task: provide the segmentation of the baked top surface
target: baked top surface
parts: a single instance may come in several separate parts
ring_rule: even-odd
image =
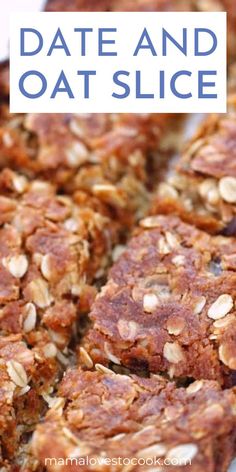
[[[219,236],[213,237],[189,225],[184,224],[177,217],[147,217],[141,221],[139,234],[131,240],[126,251],[112,268],[107,284],[97,298],[89,315],[94,324],[84,342],[84,348],[96,362],[120,364],[133,370],[158,373],[163,371],[173,377],[186,377],[216,379],[222,382],[230,382],[235,370],[235,310],[234,306],[236,274],[234,265],[236,244],[235,240]]]
[[[134,458],[149,459],[149,464],[135,465],[131,470],[135,471],[147,470],[182,470],[198,472],[204,467],[210,471],[223,470],[232,457],[235,419],[235,394],[233,390],[221,391],[217,382],[197,381],[186,388],[176,388],[175,383],[169,383],[161,377],[155,376],[150,380],[134,376],[117,375],[104,369],[104,372],[82,372],[78,370],[68,371],[61,384],[55,404],[47,415],[44,424],[38,426],[33,438],[33,449],[43,462],[45,458],[90,457],[96,460],[104,458]],[[179,458],[179,467],[162,465],[159,469],[150,465],[150,458],[158,457],[162,463],[163,459]],[[93,469],[88,466],[80,466],[73,464],[66,464],[60,470],[101,470],[97,464]],[[120,464],[103,466],[106,471],[122,471],[125,464]],[[56,471],[56,464],[49,466],[50,471]],[[183,461],[189,459],[193,462],[183,466]],[[224,447],[224,456],[220,453]]]

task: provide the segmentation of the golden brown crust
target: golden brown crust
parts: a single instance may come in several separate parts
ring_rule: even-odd
[[[133,466],[132,471],[153,471],[154,456],[160,461],[156,466],[161,465],[161,470],[199,472],[203,470],[225,472],[233,456],[235,433],[235,394],[233,390],[221,391],[217,382],[202,381],[191,384],[187,389],[175,387],[174,383],[167,383],[163,378],[143,379],[135,376],[129,377],[108,372],[101,373],[73,371],[68,371],[60,387],[55,405],[46,416],[45,422],[37,427],[33,440],[33,451],[44,466],[46,458],[65,459],[70,457],[98,460],[102,458],[121,459],[120,465],[107,466],[103,470],[117,472],[123,470],[122,459],[126,458],[126,462],[133,458],[147,459],[147,464]],[[69,461],[66,466],[62,461],[60,470],[73,472],[77,470],[90,471],[90,467],[82,464],[78,465]],[[53,472],[57,470],[55,463],[47,461],[47,470]],[[179,465],[165,465],[174,458],[179,460]],[[102,467],[97,464],[91,470],[100,471]],[[186,461],[191,459],[191,465]]]

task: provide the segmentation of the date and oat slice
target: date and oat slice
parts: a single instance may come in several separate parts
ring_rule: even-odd
[[[28,130],[36,136],[38,141],[37,158],[41,173],[52,178],[59,185],[63,186],[68,193],[72,193],[78,190],[83,190],[96,197],[109,206],[125,226],[131,226],[136,218],[140,217],[146,209],[149,198],[149,192],[157,181],[161,170],[165,165],[170,152],[178,146],[179,128],[172,116],[153,114],[128,114],[64,115],[28,115],[25,120],[25,124]]]
[[[156,183],[161,170],[165,167],[167,159],[169,143],[171,148],[178,138],[173,139],[173,134],[169,133],[167,123],[170,117],[165,121],[162,115],[105,115],[79,115],[51,114],[13,115],[9,114],[7,105],[3,103],[0,107],[0,169],[7,166],[25,173],[31,179],[42,178],[51,182],[68,194],[73,194],[76,200],[81,198],[81,192],[91,200],[99,201],[101,206],[106,207],[115,225],[119,222],[121,237],[126,237],[126,232],[133,226],[136,221],[146,213],[150,199],[150,190]]]
[[[106,267],[109,263],[113,246],[116,241],[118,224],[112,224],[106,207],[95,198],[89,198],[87,194],[77,194],[77,199],[57,193],[54,186],[47,182],[38,180],[28,181],[24,175],[17,174],[6,168],[0,175],[0,288],[0,300],[1,306],[0,329],[2,333],[15,333],[24,332],[30,339],[30,344],[34,344],[29,333],[34,332],[39,321],[56,335],[58,332],[58,343],[65,347],[78,311],[83,312],[87,310],[94,296],[95,288],[91,286],[95,280],[103,275]]]
[[[217,380],[225,385],[231,385],[234,381],[236,366],[236,311],[235,307],[236,289],[236,239],[219,236],[213,236],[184,223],[176,217],[155,216],[146,218],[139,223],[141,227],[137,235],[132,238],[126,250],[110,270],[108,281],[94,302],[90,315],[93,324],[84,339],[80,352],[80,363],[90,368],[92,364],[100,363],[107,366],[125,367],[135,372],[168,374],[172,378],[187,378]]]
[[[97,366],[98,372],[82,372],[78,370],[69,370],[63,379],[58,392],[58,396],[53,407],[47,414],[44,422],[37,426],[32,443],[33,453],[50,472],[61,471],[91,471],[136,472],[147,471],[154,472],[171,471],[202,472],[203,468],[209,472],[225,472],[234,456],[236,429],[236,395],[234,389],[222,391],[218,383],[213,381],[196,381],[187,388],[176,388],[175,384],[157,376],[150,379],[116,374],[101,366]],[[113,460],[113,464],[104,461]],[[131,465],[131,458],[135,461]],[[160,461],[155,464],[155,459]],[[88,461],[92,464],[89,468]]]
[[[116,239],[116,224],[112,224],[106,209],[100,202],[81,193],[79,201],[57,193],[53,185],[47,182],[36,180],[30,183],[24,176],[5,169],[0,175],[0,361],[0,367],[4,371],[3,380],[9,383],[0,386],[1,397],[5,403],[5,397],[9,395],[10,400],[15,402],[11,381],[21,388],[20,395],[21,408],[19,418],[15,418],[14,407],[10,408],[8,413],[10,424],[17,424],[16,431],[10,425],[11,434],[18,437],[20,450],[14,449],[13,443],[9,453],[10,444],[6,446],[1,433],[1,424],[4,428],[8,420],[3,411],[0,420],[0,437],[5,457],[14,461],[14,454],[19,455],[28,431],[32,429],[35,423],[35,416],[31,414],[27,405],[35,409],[35,415],[42,415],[47,403],[64,370],[73,360],[71,341],[76,339],[81,317],[89,308],[96,292],[94,284],[97,278],[101,277],[110,259],[113,245]],[[14,371],[23,380],[18,382],[14,380]],[[5,351],[1,349],[3,342]],[[8,371],[10,379],[6,377]],[[14,364],[8,365],[8,361]],[[9,354],[5,355],[6,349]]]
[[[180,137],[179,129],[181,120],[176,121],[171,115],[145,114],[47,114],[9,115],[6,105],[2,105],[0,112],[0,169],[8,165],[13,169],[25,172],[32,178],[36,176],[49,180],[68,193],[72,193],[82,190],[99,199],[111,208],[114,214],[114,218],[120,220],[125,228],[132,226],[134,220],[142,216],[147,207],[149,199],[149,192],[156,184],[160,176],[160,172],[166,165],[167,158],[172,150],[177,148]]]
[[[209,115],[201,124],[193,139],[187,144],[182,156],[174,168],[170,170],[165,181],[159,184],[156,197],[153,204],[152,213],[176,213],[183,219],[213,233],[219,232],[231,236],[236,234],[236,113],[236,96],[232,94],[229,98],[229,112],[224,115]]]

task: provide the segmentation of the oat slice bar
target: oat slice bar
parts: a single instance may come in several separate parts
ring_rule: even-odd
[[[234,455],[235,429],[235,405],[236,399],[234,389],[222,391],[215,381],[196,381],[187,388],[176,388],[175,384],[156,376],[151,379],[145,379],[135,376],[118,375],[103,368],[105,372],[81,372],[77,370],[68,371],[59,388],[58,397],[54,399],[54,405],[48,413],[43,423],[38,426],[33,437],[32,449],[34,454],[40,461],[41,465],[46,465],[46,471],[55,472],[60,467],[60,471],[99,471],[108,472],[129,471],[136,472],[147,471],[151,472],[172,471],[200,472],[204,469],[210,472],[225,472]]]
[[[14,464],[23,462],[28,447],[27,442],[34,427],[46,410],[50,395],[55,389],[66,367],[71,363],[75,362],[73,346],[78,340],[78,334],[83,326],[83,315],[88,311],[97,291],[96,284],[103,277],[107,266],[110,262],[117,235],[117,227],[115,222],[111,223],[107,209],[95,198],[90,198],[81,192],[80,199],[75,200],[57,192],[54,186],[48,182],[39,180],[29,181],[24,175],[5,169],[0,175],[0,365],[3,372],[3,383],[1,387],[3,406],[0,424],[0,441],[3,451],[3,458]],[[5,404],[8,398],[11,403],[5,414]],[[7,442],[7,435],[15,439]],[[1,436],[1,421],[3,425],[3,433]]]
[[[229,100],[229,112],[224,115],[210,115],[203,121],[194,137],[186,146],[184,152],[174,168],[170,170],[165,181],[158,186],[157,195],[152,210],[153,214],[160,213],[173,213],[177,214],[186,221],[196,225],[212,233],[221,232],[226,235],[235,235],[236,229],[236,159],[235,151],[236,135],[235,95],[230,95]]]
[[[80,363],[87,365],[84,350],[95,364],[100,363],[106,366],[126,367],[137,373],[163,373],[175,378],[214,379],[226,385],[234,382],[236,366],[235,308],[236,286],[235,263],[236,239],[219,236],[212,236],[184,223],[176,217],[155,216],[146,218],[140,222],[141,228],[131,240],[126,250],[110,270],[108,281],[96,299],[90,314],[93,325],[84,339],[80,356]]]

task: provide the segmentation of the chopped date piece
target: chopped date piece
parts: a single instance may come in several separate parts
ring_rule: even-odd
[[[132,238],[126,250],[111,269],[108,281],[94,302],[90,315],[93,325],[85,336],[80,354],[80,365],[86,365],[84,351],[88,354],[93,364],[113,365],[125,367],[135,372],[158,373],[163,372],[171,378],[183,379],[187,378],[216,380],[225,385],[233,385],[236,366],[236,320],[235,316],[236,280],[236,239],[219,236],[212,236],[180,221],[177,217],[150,216],[140,222],[141,227],[137,235]]]
[[[222,391],[216,381],[196,381],[187,388],[176,388],[175,383],[169,383],[161,377],[155,376],[149,380],[134,376],[118,375],[104,369],[99,372],[81,372],[77,370],[68,371],[59,388],[58,394],[43,423],[37,426],[32,445],[33,452],[48,472],[100,471],[115,472],[130,470],[134,472],[152,471],[189,472],[203,472],[201,470],[225,472],[234,455],[235,429],[236,423],[235,410],[236,398],[234,389]],[[127,469],[128,464],[133,467]]]

